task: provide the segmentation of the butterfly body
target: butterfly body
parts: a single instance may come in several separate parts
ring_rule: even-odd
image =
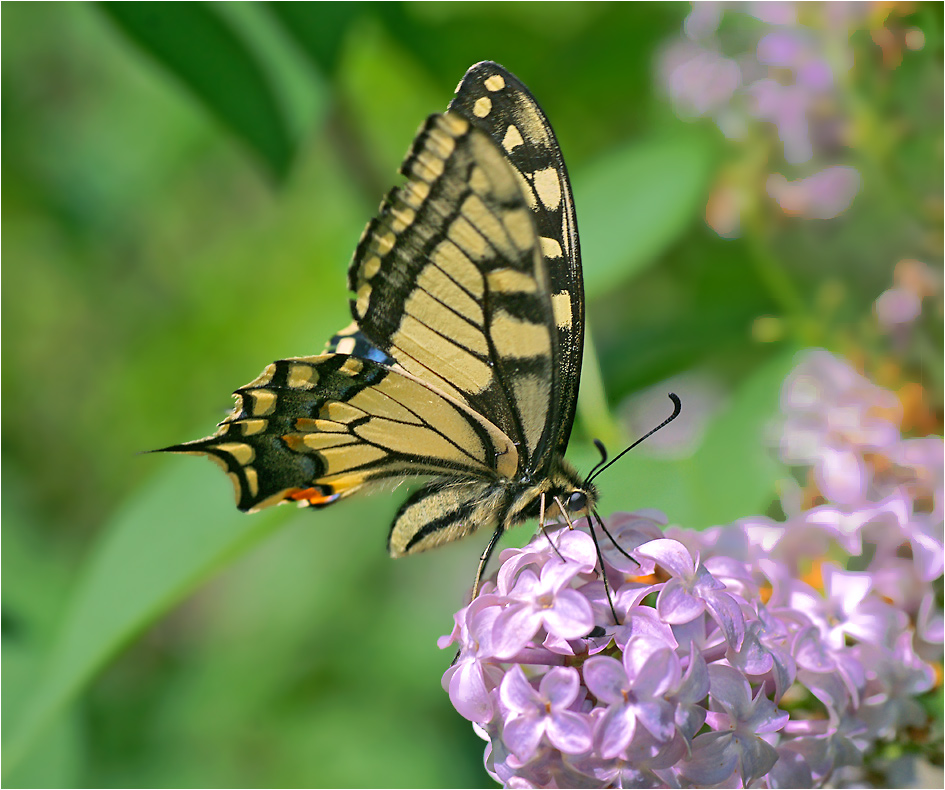
[[[427,479],[398,510],[388,540],[393,556],[418,552],[459,538],[487,525],[495,531],[483,561],[506,528],[542,517],[579,515],[592,508],[598,494],[564,458],[574,416],[583,344],[583,291],[576,223],[567,172],[550,124],[524,85],[498,64],[483,62],[467,71],[447,112],[431,116],[421,128],[401,168],[408,181],[390,192],[362,235],[349,269],[353,324],[335,335],[322,355],[279,360],[235,394],[238,403],[212,436],[165,449],[209,456],[224,468],[234,484],[238,507],[249,511],[288,500],[323,508],[373,483],[417,476]]]

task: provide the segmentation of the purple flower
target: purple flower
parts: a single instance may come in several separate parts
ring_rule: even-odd
[[[710,711],[706,719],[716,731],[697,736],[693,741],[692,756],[682,765],[682,775],[703,786],[718,784],[737,774],[746,786],[771,770],[777,760],[777,752],[759,735],[779,731],[790,716],[778,708],[760,692],[752,699],[750,684],[735,669],[721,665],[709,666],[710,686]]]
[[[927,715],[913,697],[932,688],[935,683],[935,671],[913,651],[911,634],[902,632],[892,650],[876,648],[865,649],[863,653],[868,675],[861,713],[863,720],[868,724],[873,735],[877,737],[894,737],[898,730],[905,727],[920,727],[927,721]]]
[[[927,727],[927,714],[919,701],[936,683],[931,662],[941,661],[945,628],[934,590],[942,576],[942,442],[938,438],[903,440],[895,424],[894,398],[827,353],[815,350],[784,384],[785,435],[782,447],[798,450],[805,435],[821,453],[808,458],[816,478],[824,447],[852,456],[864,471],[856,502],[828,470],[820,469],[820,492],[828,496],[826,504],[804,510],[798,486],[784,486],[779,500],[787,519],[752,516],[698,533],[673,526],[660,538],[665,516],[648,510],[607,519],[608,532],[628,557],[602,537],[605,567],[619,621],[614,623],[586,519],[535,537],[525,548],[504,550],[495,582],[487,579],[478,598],[456,615],[454,629],[439,645],[460,644],[461,654],[442,679],[453,703],[487,741],[486,765],[491,775],[507,787],[614,786],[640,787],[719,786],[806,786],[863,782],[858,765],[875,772],[876,742],[901,737],[902,729]]]
[[[776,201],[785,214],[808,219],[831,219],[837,217],[849,208],[859,190],[860,184],[860,174],[854,167],[833,165],[806,177],[791,181],[781,174],[770,174],[766,184],[767,194]],[[787,114],[794,112],[793,106],[782,97],[778,104],[779,112],[784,114],[779,123],[784,135],[800,136],[806,133],[806,128],[800,118]],[[809,145],[805,142],[792,149],[794,160],[788,155],[788,161],[806,161],[811,155]]]
[[[782,410],[787,414],[781,444],[782,459],[790,464],[813,464],[816,482],[826,497],[841,504],[860,502],[870,481],[863,455],[864,451],[884,449],[895,444],[899,438],[897,423],[901,407],[893,394],[874,385],[844,362],[823,349],[814,349],[807,354],[786,380],[781,393]]]
[[[563,563],[559,561],[544,565],[539,576],[529,569],[522,571],[508,596],[510,603],[496,618],[492,639],[492,648],[496,656],[510,657],[522,649],[543,626],[550,633],[565,639],[573,639],[588,634],[594,625],[592,608],[586,598],[568,585],[584,566],[576,563]]]
[[[724,591],[724,585],[715,580],[702,564],[695,561],[682,544],[672,540],[662,539],[647,543],[635,550],[635,556],[651,559],[674,577],[661,586],[657,602],[657,609],[664,621],[673,624],[683,624],[692,621],[708,608],[725,635],[727,641],[737,648],[744,637],[744,621],[737,603],[731,595]]]
[[[786,640],[788,630],[785,624],[772,614],[760,603],[756,603],[759,618],[748,625],[744,641],[739,650],[729,650],[729,660],[734,667],[742,671],[755,682],[769,677],[773,683],[775,700],[779,700],[794,680],[796,673],[796,664],[788,649],[782,646]]]
[[[503,741],[519,759],[527,761],[533,757],[543,737],[546,736],[551,745],[565,754],[579,754],[591,748],[592,736],[588,717],[567,709],[577,700],[580,687],[578,673],[574,668],[556,667],[543,676],[536,691],[526,678],[520,666],[516,665],[503,679],[499,693],[502,704],[510,713],[503,731]]]
[[[682,118],[694,118],[712,114],[726,106],[741,84],[741,75],[738,63],[718,53],[688,42],[682,42],[664,52],[661,67],[674,107]]]
[[[633,738],[638,722],[658,741],[668,741],[673,735],[675,726],[672,706],[661,696],[678,684],[681,674],[678,662],[672,650],[637,637],[629,643],[624,653],[623,663],[604,655],[589,658],[584,667],[584,679],[588,688],[607,708],[597,729],[601,755],[606,758],[614,757],[624,751]]]
[[[491,636],[495,620],[500,612],[496,596],[480,595],[471,604],[456,614],[454,632],[448,637],[442,637],[437,644],[443,649],[458,641],[464,648],[453,665],[443,674],[442,683],[457,711],[471,722],[486,722],[491,720],[495,712],[491,691],[497,687],[502,678],[501,668],[486,662],[492,655]]]
[[[915,292],[902,288],[897,287],[888,289],[877,298],[874,304],[874,308],[880,324],[889,328],[913,323],[921,313],[921,299]]]
[[[684,24],[684,37],[667,43],[659,59],[659,78],[678,116],[688,119],[710,116],[727,139],[742,143],[739,159],[725,167],[706,208],[706,222],[720,235],[733,238],[741,232],[742,216],[756,214],[763,185],[785,214],[807,218],[834,219],[849,208],[861,185],[857,169],[831,159],[852,143],[848,131],[854,123],[850,109],[848,73],[855,63],[851,34],[854,28],[873,27],[865,11],[834,12],[808,3],[802,10],[789,3],[742,4],[696,3]],[[770,172],[777,160],[765,148],[783,151],[783,160],[790,166],[806,165],[799,178]],[[751,15],[762,23],[750,25],[720,25],[723,9],[726,16]]]

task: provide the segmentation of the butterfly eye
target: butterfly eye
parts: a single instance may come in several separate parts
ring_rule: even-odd
[[[586,493],[582,491],[575,491],[570,496],[568,500],[568,510],[573,513],[577,513],[586,509],[588,503]]]

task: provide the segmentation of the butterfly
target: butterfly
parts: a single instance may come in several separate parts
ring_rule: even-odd
[[[236,405],[211,437],[167,447],[164,451],[205,455],[218,463],[232,480],[239,509],[249,511],[288,501],[321,508],[351,495],[373,482],[410,477],[428,478],[396,512],[387,545],[394,557],[425,551],[489,526],[494,534],[481,558],[475,586],[500,536],[513,525],[563,515],[567,520],[589,512],[597,500],[597,489],[564,458],[575,414],[583,351],[584,299],[578,232],[570,183],[560,148],[546,116],[523,83],[496,62],[472,65],[460,82],[446,112],[430,116],[419,131],[400,169],[407,181],[389,193],[361,236],[348,271],[353,323],[332,338],[323,354],[276,361],[235,393]]]

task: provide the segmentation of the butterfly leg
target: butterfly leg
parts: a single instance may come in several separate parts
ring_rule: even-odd
[[[543,535],[548,541],[554,551],[562,562],[566,562],[565,558],[560,553],[557,547],[545,527],[545,509],[546,501],[544,491],[540,495],[540,507],[539,528]]]
[[[470,600],[474,600],[478,594],[483,574],[490,558],[499,540],[506,530],[504,524],[500,523],[496,528],[487,546],[481,555],[480,560],[475,577]]]
[[[615,623],[619,625],[621,621],[616,611],[610,586],[608,581],[603,558],[596,532],[594,528],[593,519],[596,519],[602,528],[606,531],[606,526],[594,510],[588,517],[588,524],[601,570],[601,576],[604,586],[606,595]]]
[[[570,530],[574,530],[574,526],[570,518],[566,509],[558,496],[554,496],[554,500],[558,507],[560,512],[563,516]]]

